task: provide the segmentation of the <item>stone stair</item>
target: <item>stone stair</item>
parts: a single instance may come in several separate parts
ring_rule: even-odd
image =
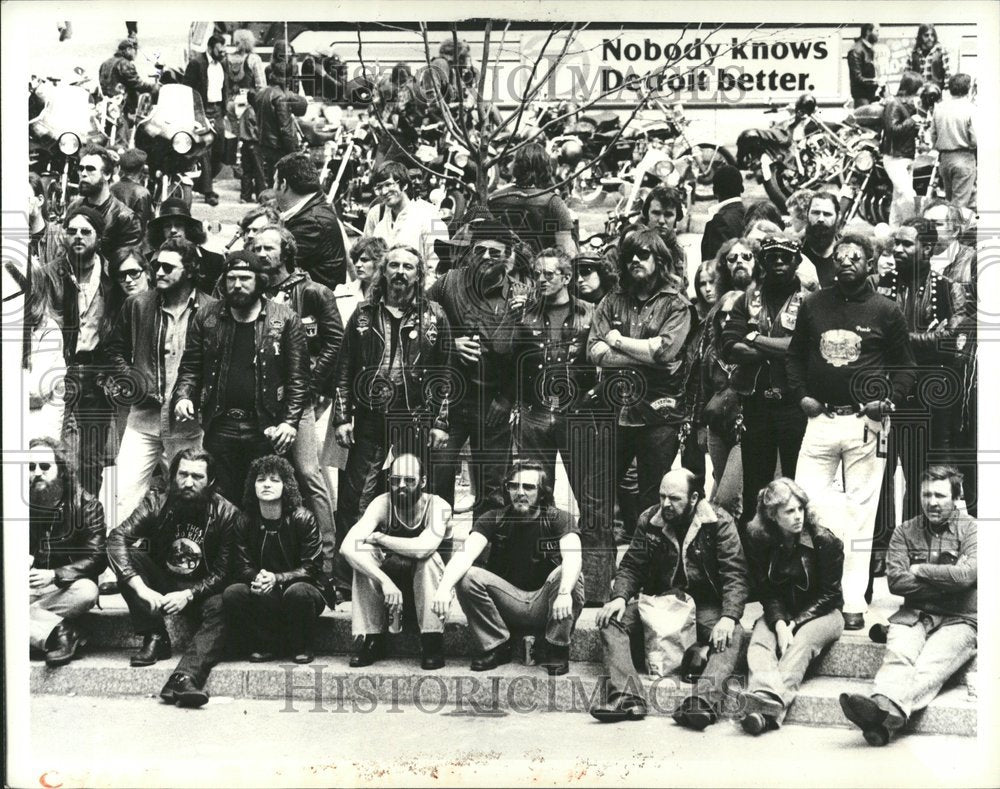
[[[460,714],[513,714],[547,710],[585,713],[599,686],[601,648],[595,609],[586,609],[578,622],[571,651],[570,674],[552,679],[539,668],[513,663],[491,672],[475,673],[468,669],[473,648],[465,620],[456,604],[447,623],[445,635],[446,668],[428,673],[419,669],[419,638],[412,632],[389,637],[391,657],[365,669],[350,669],[346,661],[352,647],[349,604],[325,611],[318,625],[316,662],[303,667],[287,661],[262,664],[226,660],[213,670],[207,687],[213,697],[275,699],[294,709],[351,710],[389,704]],[[128,653],[140,643],[132,632],[122,597],[101,597],[102,609],[89,613],[81,623],[88,633],[88,645],[82,658],[63,668],[48,669],[42,661],[31,662],[31,693],[101,696],[139,695],[157,696],[192,633],[182,618],[167,620],[176,657],[145,669],[128,666]],[[885,646],[871,642],[866,631],[846,632],[817,663],[788,715],[787,722],[829,726],[849,726],[840,709],[837,696],[842,692],[870,692],[871,680],[880,665]],[[975,659],[911,726],[915,732],[975,736],[977,729],[976,668]],[[692,686],[646,677],[652,714],[669,714]],[[867,616],[869,624],[885,620],[894,605],[884,594]],[[750,604],[742,623],[748,633],[760,612],[760,605]],[[725,712],[736,714],[736,684],[724,703]]]

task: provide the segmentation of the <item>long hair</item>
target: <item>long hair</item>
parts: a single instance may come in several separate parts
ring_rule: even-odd
[[[650,252],[656,265],[656,272],[663,283],[668,282],[673,271],[674,261],[667,243],[658,231],[642,228],[627,232],[622,240],[619,256],[619,284],[622,289],[629,290],[633,284],[633,280],[629,271],[629,262],[637,251],[641,250]]]
[[[213,484],[215,479],[215,459],[207,450],[190,447],[176,453],[170,463],[168,474],[168,489],[172,486],[176,476],[179,465],[182,460],[193,461],[203,461],[206,465],[206,471],[209,482],[209,486]]]
[[[815,536],[817,519],[808,495],[796,482],[786,477],[780,477],[772,481],[759,492],[757,499],[757,520],[763,528],[768,541],[772,544],[780,544],[782,537],[781,530],[777,523],[775,516],[776,511],[794,497],[800,502],[804,511],[803,531]]]
[[[51,437],[34,437],[29,442],[29,450],[38,447],[45,447],[51,450],[56,462],[58,478],[62,481],[64,496],[63,500],[67,502],[78,503],[81,490],[78,479],[76,468],[71,459],[70,453],[67,452],[65,447],[58,439]]]
[[[275,473],[281,478],[283,489],[281,501],[283,515],[289,515],[302,505],[302,498],[292,466],[287,460],[277,455],[272,454],[258,458],[251,463],[245,483],[242,501],[242,512],[253,522],[259,521],[260,515],[260,508],[258,499],[256,494],[255,483],[259,476]]]
[[[25,297],[23,311],[22,356],[22,369],[31,370],[31,359],[32,345],[31,338],[32,332],[42,324],[46,316],[55,317],[52,315],[50,294],[47,285],[47,279],[41,267],[33,264],[29,269],[28,285]]]
[[[901,76],[897,92],[897,97],[915,97],[923,86],[924,82],[922,75],[914,71],[906,70]],[[835,201],[835,204],[840,204]]]
[[[693,281],[695,294],[694,303],[696,305],[699,317],[704,318],[713,305],[705,300],[701,293],[700,285],[702,277],[707,273],[711,273],[717,282],[716,263],[712,260],[706,260],[701,263],[697,269]]]
[[[922,40],[925,33],[930,32],[933,34],[934,39],[930,49],[932,50],[939,42],[938,36],[934,25],[929,23],[925,23],[918,26],[914,48],[914,52],[923,52],[922,45]]]
[[[509,506],[511,502],[507,487],[516,475],[524,471],[533,471],[538,473],[538,498],[536,504],[540,509],[546,509],[555,506],[553,485],[543,465],[533,460],[517,460],[512,464],[504,478],[504,485],[502,493],[505,505]]]
[[[543,146],[537,143],[531,143],[519,149],[515,155],[512,165],[512,173],[514,184],[518,187],[526,187],[547,188],[554,184],[551,161]]]
[[[404,244],[394,244],[386,250],[379,263],[373,280],[370,286],[368,299],[371,303],[376,304],[385,297],[388,285],[386,272],[387,260],[391,252],[398,250],[403,250],[416,257],[418,262],[417,269],[416,291],[414,301],[414,305],[419,305],[420,299],[423,292],[423,285],[425,277],[426,265],[422,254],[414,247]]]
[[[755,282],[759,276],[760,266],[760,247],[758,242],[742,237],[727,240],[720,248],[715,259],[716,273],[716,290],[717,298],[721,298],[725,294],[734,289],[732,278],[726,259],[733,247],[740,245],[750,250],[753,255],[753,278]]]

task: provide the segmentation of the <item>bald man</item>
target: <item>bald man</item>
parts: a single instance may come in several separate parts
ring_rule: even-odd
[[[600,611],[596,621],[601,630],[607,676],[606,701],[590,710],[595,719],[608,722],[642,718],[646,713],[646,704],[632,655],[643,651],[643,626],[635,597],[639,592],[651,596],[674,594],[694,601],[697,641],[688,651],[691,657],[708,657],[693,694],[683,700],[672,715],[680,725],[700,730],[717,721],[725,680],[733,673],[743,632],[739,624],[748,595],[747,565],[733,517],[724,510],[705,501],[702,478],[681,467],[664,474],[659,489],[660,504],[647,509],[640,515],[634,535],[615,577],[611,600]]]
[[[440,497],[425,492],[426,479],[420,460],[409,453],[396,458],[390,469],[389,492],[375,498],[346,536],[340,551],[354,570],[352,590],[352,632],[356,640],[356,650],[350,661],[351,668],[369,666],[385,655],[386,612],[394,619],[402,616],[403,598],[401,586],[412,586],[421,636],[422,670],[432,670],[444,667],[443,646],[444,619],[433,612],[432,605],[445,566],[438,552],[442,540],[450,535],[451,506]]]

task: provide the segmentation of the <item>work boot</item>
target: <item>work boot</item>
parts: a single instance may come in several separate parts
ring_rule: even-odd
[[[470,669],[477,672],[491,670],[496,668],[500,665],[510,663],[512,659],[512,648],[509,640],[508,640],[487,651],[472,659]]]
[[[697,696],[692,696],[684,699],[671,716],[680,725],[699,731],[703,730],[717,721],[718,716],[712,705],[707,701]]]
[[[360,636],[356,639],[355,652],[350,659],[349,665],[354,668],[365,667],[373,664],[383,657],[385,649],[384,644],[384,636],[381,634],[368,634],[370,635]]]
[[[193,708],[204,706],[209,701],[209,695],[203,689],[196,686],[191,678],[183,674],[178,673],[174,674],[177,678],[174,688],[174,692],[175,702],[178,707]]]
[[[46,642],[45,658],[46,664],[50,667],[56,667],[68,664],[76,657],[77,650],[86,644],[86,641],[73,626],[65,622],[61,622],[52,632]]]
[[[545,640],[545,653],[538,662],[538,665],[544,668],[550,676],[560,676],[568,673],[569,651],[569,646],[556,645]]]
[[[445,663],[445,659],[443,653],[443,633],[421,633],[420,637],[422,654],[421,667],[424,670],[435,670],[444,667]]]
[[[169,659],[172,655],[171,643],[168,635],[165,630],[152,633],[144,635],[142,647],[130,657],[130,665],[134,667],[142,667],[154,665],[159,660]]]

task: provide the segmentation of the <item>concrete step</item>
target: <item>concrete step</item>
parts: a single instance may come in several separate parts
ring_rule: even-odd
[[[820,660],[815,672],[817,676],[869,679],[873,678],[881,663],[885,647],[870,640],[866,630],[845,632]],[[120,596],[101,597],[103,609],[86,615],[83,621],[91,646],[100,649],[124,649],[138,647],[141,642],[132,631],[124,601]],[[317,632],[316,652],[322,655],[343,655],[352,652],[350,604],[343,604],[334,611],[326,610],[321,618]],[[598,609],[584,609],[574,633],[570,656],[573,661],[601,663],[600,635],[595,623]],[[448,657],[468,659],[476,650],[461,609],[455,604],[446,624],[445,653]],[[418,656],[420,652],[419,637],[408,630],[387,640],[392,656]],[[183,648],[190,640],[193,631],[183,617],[168,618],[168,626],[175,648]],[[749,604],[742,623],[748,634],[762,611],[759,604]],[[975,661],[959,676],[962,682],[974,683]],[[745,639],[741,649],[747,648]]]
[[[206,687],[217,704],[232,699],[273,699],[286,711],[367,712],[378,707],[415,707],[425,712],[459,715],[501,715],[550,711],[585,713],[599,696],[600,667],[591,663],[572,663],[569,675],[549,678],[540,668],[511,664],[483,674],[470,672],[465,661],[451,660],[443,670],[424,672],[413,659],[388,659],[365,669],[349,669],[345,657],[319,658],[312,664],[223,662],[214,669]],[[50,670],[40,660],[31,663],[30,689],[33,694],[96,696],[157,696],[177,661],[164,661],[147,668],[130,668],[126,650],[88,653],[68,666]],[[787,721],[812,725],[849,727],[836,699],[841,692],[871,692],[871,682],[821,677],[806,681]],[[913,730],[920,733],[976,735],[976,705],[963,688],[955,687],[940,695],[922,715],[914,716]],[[692,686],[665,679],[643,678],[653,715],[669,715],[683,697],[690,694]],[[737,679],[723,702],[724,716],[739,717],[737,689],[743,685]]]

